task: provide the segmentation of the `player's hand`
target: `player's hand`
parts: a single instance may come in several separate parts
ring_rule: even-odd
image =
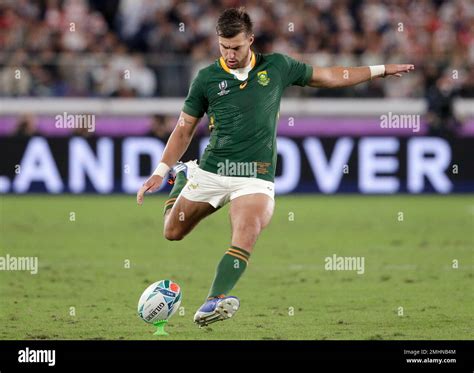
[[[163,181],[163,177],[162,177],[158,175],[152,175],[142,186],[137,193],[137,203],[138,205],[142,205],[145,192],[146,193],[150,193],[154,192],[159,189]]]
[[[413,64],[386,64],[385,67],[385,73],[384,77],[392,75],[397,77],[401,77],[403,73],[407,73],[415,68]]]

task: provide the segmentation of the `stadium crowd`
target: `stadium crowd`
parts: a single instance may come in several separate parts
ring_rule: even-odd
[[[254,49],[260,53],[281,52],[315,65],[324,66],[336,65],[351,66],[387,63],[414,63],[418,70],[405,78],[385,84],[383,79],[349,89],[330,90],[290,89],[289,95],[352,97],[426,97],[442,83],[451,95],[457,94],[474,98],[474,2],[470,0],[302,0],[290,1],[268,0],[196,0],[190,1],[162,0],[4,0],[0,2],[0,96],[69,96],[116,97],[185,96],[192,78],[198,70],[213,61],[219,54],[215,31],[215,23],[222,8],[245,5],[253,20],[256,38]]]

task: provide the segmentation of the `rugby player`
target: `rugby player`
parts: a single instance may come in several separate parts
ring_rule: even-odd
[[[251,49],[254,39],[251,20],[244,8],[232,8],[224,11],[219,17],[216,28],[221,56],[212,64],[200,70],[191,85],[177,124],[166,145],[161,161],[151,177],[146,181],[137,193],[137,204],[142,205],[145,193],[155,192],[161,185],[165,176],[170,172],[175,183],[165,205],[164,220],[164,237],[169,240],[181,240],[203,219],[230,202],[231,242],[219,263],[206,300],[194,315],[194,320],[200,327],[232,317],[239,308],[240,302],[238,298],[229,294],[245,271],[260,233],[270,222],[274,208],[274,180],[277,158],[276,133],[281,97],[288,86],[336,88],[351,86],[380,77],[393,76],[399,77],[415,68],[410,64],[392,64],[357,67],[319,67],[306,64],[280,53],[264,54],[256,53]],[[211,130],[210,140],[199,163],[192,161],[185,163],[178,162],[188,147],[200,120],[206,112]]]

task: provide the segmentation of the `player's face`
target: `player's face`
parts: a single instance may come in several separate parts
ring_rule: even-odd
[[[224,38],[219,36],[219,42],[220,52],[225,61],[226,65],[231,69],[234,69],[244,67],[249,63],[250,59],[250,47],[254,40],[254,36],[252,35],[249,36],[242,32],[237,35],[231,38]]]

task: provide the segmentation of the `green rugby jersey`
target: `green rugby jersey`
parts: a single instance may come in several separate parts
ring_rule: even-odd
[[[245,82],[238,79],[230,72],[222,57],[206,68],[201,69],[191,85],[182,111],[199,119],[207,112],[212,130],[209,143],[200,161],[200,168],[207,171],[228,176],[251,176],[270,181],[274,180],[277,156],[276,145],[276,132],[281,98],[285,88],[292,85],[306,86],[312,75],[312,67],[282,54],[256,54],[252,52],[251,69]],[[252,175],[248,173],[249,168],[256,170]]]

